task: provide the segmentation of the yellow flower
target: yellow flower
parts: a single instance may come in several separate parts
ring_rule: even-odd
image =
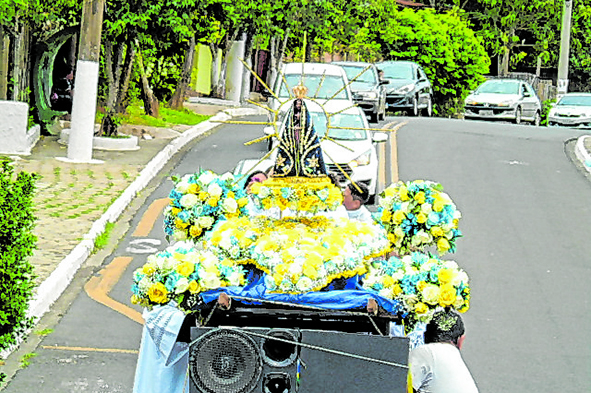
[[[175,226],[180,229],[185,229],[188,225],[189,227],[189,223],[186,223],[181,220],[182,219],[177,218],[176,220],[175,218]]]
[[[428,312],[429,311],[429,307],[424,303],[420,302],[416,304],[415,307],[414,311],[418,314],[424,314]]]
[[[201,291],[201,287],[197,281],[195,280],[191,280],[188,288],[189,292],[193,294],[197,293]]]
[[[238,206],[241,208],[247,205],[248,203],[248,199],[244,197],[237,200]]]
[[[177,207],[173,207],[171,210],[172,214],[175,216],[179,214],[179,213],[183,210]]]
[[[158,282],[151,286],[148,291],[148,296],[151,301],[155,303],[161,303],[159,304],[166,303],[168,300],[168,292],[166,288],[162,283]]]
[[[231,199],[235,198],[235,193],[233,191],[229,191],[227,195],[227,198],[233,198]]]
[[[398,191],[398,195],[401,201],[408,201],[409,199],[408,192],[408,188],[407,190],[406,186],[400,186],[399,190]]]
[[[198,226],[194,225],[190,227],[190,236],[195,238],[201,235],[202,231],[202,228]]]
[[[393,286],[395,281],[394,281],[392,277],[387,275],[384,275],[382,279],[382,285],[387,288],[388,288]]]
[[[195,264],[191,262],[185,262],[178,264],[175,268],[176,272],[182,276],[187,277],[193,273],[195,269]]]
[[[433,235],[435,237],[440,237],[444,235],[444,233],[441,227],[437,226],[433,226],[430,230],[432,236]]]
[[[156,272],[156,267],[151,263],[146,263],[142,268],[142,272],[147,275],[150,275]]]
[[[212,197],[207,200],[207,204],[212,207],[216,207],[220,199]]]
[[[420,293],[426,286],[428,284],[424,281],[419,281],[417,284],[417,289]]]
[[[193,184],[195,183],[191,184],[190,184],[187,190],[187,193],[193,194],[197,194],[200,190],[200,188],[198,184]]]
[[[399,284],[395,284],[392,289],[392,293],[396,296],[400,295],[403,291],[400,285]]]
[[[450,269],[443,268],[439,270],[438,275],[438,279],[441,284],[447,284],[451,282],[454,276],[454,272]]]
[[[199,199],[202,201],[204,201],[208,199],[209,195],[207,192],[201,191],[200,191],[198,195]]]
[[[135,304],[139,304],[141,302],[141,298],[135,294],[131,296],[131,303],[135,305]]]
[[[419,191],[414,197],[414,200],[420,204],[426,203],[425,202],[425,198],[426,200],[425,194],[423,191]]]
[[[421,212],[417,214],[417,222],[420,224],[422,224],[426,222],[428,217],[427,216],[427,215]]]
[[[404,212],[400,210],[398,210],[394,212],[394,213],[392,221],[396,224],[400,224],[405,218],[406,220],[406,216]]]
[[[440,253],[444,253],[448,251],[450,249],[450,245],[447,239],[442,237],[437,242],[437,248]]]
[[[451,306],[456,300],[456,291],[454,287],[450,284],[445,284],[440,287],[439,300],[439,305],[443,307]]]

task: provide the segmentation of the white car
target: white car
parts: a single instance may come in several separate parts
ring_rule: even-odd
[[[307,97],[308,98],[322,105],[328,102],[343,102],[353,105],[353,95],[351,91],[350,84],[345,71],[342,67],[334,64],[320,63],[286,63],[279,74],[271,87],[276,97],[270,92],[266,91],[262,94],[268,98],[268,104],[269,108],[278,113],[268,112],[268,122],[281,124],[283,116],[288,109],[293,95],[292,89],[301,83],[308,88]],[[272,147],[269,141],[268,148]]]
[[[522,80],[514,79],[490,79],[483,83],[472,93],[465,100],[465,108],[464,119],[471,119],[502,120],[510,120],[519,125],[523,121],[527,121],[536,126],[540,126],[541,116],[541,102],[533,88],[530,84]]]
[[[306,105],[316,132],[321,140],[324,161],[328,172],[333,172],[339,176],[340,180],[350,179],[354,181],[363,183],[368,187],[370,196],[369,203],[374,203],[378,176],[378,158],[375,144],[388,140],[388,135],[384,132],[370,132],[367,118],[363,110],[349,103],[328,103],[322,107],[313,101],[305,100]],[[278,134],[281,135],[286,125],[287,117],[285,115]],[[275,132],[273,127],[267,127],[264,132],[269,135]],[[271,138],[273,148],[278,142],[277,138]],[[271,156],[274,162],[277,153],[276,149]]]
[[[548,126],[551,127],[563,126],[561,127],[584,128],[591,128],[591,93],[567,93],[566,95],[562,96],[558,102],[552,106],[548,114]]]

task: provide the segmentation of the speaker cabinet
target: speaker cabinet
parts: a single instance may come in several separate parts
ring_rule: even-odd
[[[190,393],[309,393],[327,392],[366,393],[406,393],[406,389],[409,343],[407,338],[329,331],[268,328],[236,328],[226,327],[214,328],[192,327],[191,334],[192,343],[189,355]]]
[[[191,340],[198,340],[190,347],[189,364],[191,393],[245,393],[254,392],[277,393],[288,393],[295,392],[297,365],[299,350],[300,332],[296,330],[264,328],[212,328],[192,327],[191,332]]]
[[[302,332],[302,347],[300,351],[301,366],[299,393],[315,392],[380,393],[406,393],[408,368],[386,364],[378,361],[398,364],[404,366],[408,366],[409,342],[408,338],[402,337],[389,337],[372,335],[336,332],[307,330]],[[313,348],[318,347],[331,350],[331,352]]]

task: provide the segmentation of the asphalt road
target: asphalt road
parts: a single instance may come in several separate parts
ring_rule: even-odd
[[[591,359],[589,298],[586,280],[590,272],[591,244],[588,240],[591,220],[591,183],[569,158],[565,142],[581,134],[576,131],[439,119],[388,119],[384,122],[409,120],[397,133],[397,148],[383,147],[385,181],[427,179],[440,182],[464,215],[459,225],[465,237],[458,241],[458,252],[447,257],[457,261],[471,276],[472,308],[465,314],[467,337],[463,354],[482,392],[574,392],[591,391],[589,372]],[[173,186],[167,175],[191,173],[201,167],[219,172],[230,171],[239,159],[260,157],[266,152],[264,143],[244,146],[244,142],[260,136],[260,126],[234,125],[221,127],[218,132],[191,145],[146,190],[120,221],[114,234],[119,241],[112,253],[97,255],[84,266],[70,288],[39,327],[54,330],[40,341],[28,367],[20,371],[4,392],[131,392],[141,333],[140,308],[129,304],[133,270],[144,263],[146,256],[166,247],[161,217],[162,201]]]

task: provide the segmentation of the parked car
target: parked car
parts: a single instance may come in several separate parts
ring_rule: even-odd
[[[376,143],[385,142],[389,136],[383,132],[370,132],[366,115],[361,108],[341,102],[328,102],[322,107],[313,101],[305,100],[306,106],[308,110],[316,132],[321,139],[321,145],[327,171],[336,173],[341,181],[349,178],[354,181],[363,183],[368,186],[370,197],[369,203],[374,203],[376,194],[378,174],[378,160],[376,148]],[[279,132],[280,136],[286,126],[288,116],[284,116]],[[273,127],[266,127],[265,132],[269,135],[275,132]],[[269,158],[275,162],[276,150]],[[272,138],[273,147],[279,142],[276,138]],[[327,135],[330,139],[322,138]]]
[[[522,80],[516,79],[489,79],[483,83],[465,99],[465,110],[464,119],[471,119],[504,120],[510,120],[519,125],[523,121],[527,121],[536,126],[540,126],[541,114],[541,102],[532,86],[528,83]]]
[[[557,103],[553,105],[548,114],[548,121],[547,125],[550,127],[558,127],[556,126],[579,128],[591,128],[591,93],[568,93],[561,97]]]
[[[277,77],[271,87],[277,98],[267,91],[262,94],[268,98],[268,107],[277,113],[269,112],[268,117],[269,122],[276,122],[280,124],[285,113],[289,107],[293,97],[292,89],[302,82],[308,89],[307,97],[316,101],[321,104],[330,100],[332,102],[341,102],[349,106],[353,105],[353,96],[345,70],[341,67],[333,64],[323,63],[286,63]],[[269,150],[271,146],[270,140],[268,146]]]
[[[357,105],[363,109],[366,114],[370,116],[370,121],[374,123],[384,119],[386,111],[386,90],[385,85],[390,82],[387,80],[381,80],[376,66],[370,63],[341,61],[331,63],[341,66],[345,71],[349,80],[351,81],[351,90],[353,94],[353,100]]]
[[[376,64],[377,68],[383,72],[383,78],[389,82],[386,95],[387,109],[393,111],[397,111],[404,110],[409,116],[418,116],[421,111],[424,116],[431,116],[433,112],[433,92],[431,83],[420,65],[414,62],[408,61],[385,61]]]

